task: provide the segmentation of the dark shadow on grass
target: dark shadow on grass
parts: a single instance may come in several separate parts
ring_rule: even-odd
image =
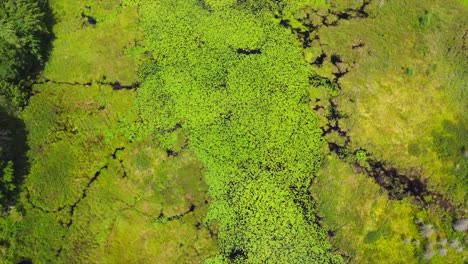
[[[8,210],[9,207],[15,205],[19,197],[20,190],[25,177],[29,173],[30,165],[27,155],[29,148],[27,144],[27,135],[28,133],[24,122],[2,106],[0,104],[0,129],[2,136],[0,139],[0,146],[2,150],[0,153],[0,162],[2,171],[1,175],[3,176],[3,169],[9,161],[13,162],[14,176],[13,182],[16,188],[11,191],[4,191],[5,196],[1,205],[4,210]],[[0,189],[4,190],[4,186],[0,186]]]
[[[49,5],[49,1],[40,0],[22,1],[15,1],[11,0],[6,2],[11,7],[5,9],[4,3],[0,4],[0,8],[2,13],[2,23],[7,23],[7,27],[11,29],[11,33],[1,35],[0,40],[2,44],[0,48],[2,56],[0,60],[0,82],[2,85],[0,88],[0,94],[6,96],[18,106],[23,107],[28,103],[28,99],[31,95],[32,87],[36,79],[42,71],[46,62],[50,55],[52,48],[52,41],[54,38],[52,28],[55,22],[55,18]],[[10,11],[14,10],[22,10],[22,17],[16,16]],[[11,37],[13,42],[5,41],[9,34],[16,37]],[[28,24],[36,24],[32,27]],[[24,21],[30,21],[25,24]]]
[[[47,2],[43,4],[42,9],[44,13],[44,21],[47,28],[48,35],[43,36],[42,42],[43,40],[43,50],[42,50],[44,58],[44,63],[47,61],[50,56],[50,55],[52,48],[52,42],[55,38],[55,36],[53,33],[53,27],[56,23],[57,21],[54,15],[50,6],[49,1],[45,1]]]
[[[47,33],[40,36],[39,37],[41,41],[41,49],[42,61],[37,64],[34,71],[31,72],[31,75],[35,77],[43,70],[45,64],[48,60],[50,56],[52,49],[53,45],[52,44],[55,37],[53,33],[53,27],[56,23],[56,19],[54,15],[50,6],[49,1],[43,1],[40,7],[44,15],[43,18],[44,23],[47,29]]]
[[[13,162],[14,177],[13,182],[15,186],[15,190],[6,190],[0,181],[0,189],[4,195],[4,198],[0,198],[0,205],[4,211],[15,205],[19,198],[19,195],[24,178],[29,174],[30,164],[27,154],[29,147],[27,144],[27,137],[28,133],[25,124],[21,119],[17,117],[15,112],[8,101],[0,104],[0,132],[4,132],[0,136],[0,175],[3,176],[3,170],[9,162]],[[46,32],[35,36],[41,43],[41,59],[33,59],[28,66],[15,80],[10,80],[14,83],[21,83],[25,86],[28,97],[32,95],[32,86],[44,68],[45,63],[48,61],[52,50],[52,42],[55,38],[52,30],[53,25],[57,22],[48,1],[37,1],[39,7],[43,14],[43,22],[46,28]]]
[[[43,14],[43,21],[46,28],[46,33],[37,36],[41,42],[41,60],[31,62],[31,66],[29,70],[23,76],[19,77],[24,80],[28,80],[28,99],[32,94],[32,86],[36,81],[40,74],[43,70],[46,63],[49,59],[52,51],[53,45],[53,40],[55,39],[55,35],[53,33],[53,27],[57,21],[54,15],[50,6],[49,1],[39,1],[39,6]]]

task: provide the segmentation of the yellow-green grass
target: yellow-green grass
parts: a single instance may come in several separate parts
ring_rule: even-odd
[[[456,248],[439,243],[445,238],[448,242],[457,239],[463,241],[463,234],[451,231],[451,222],[448,228],[444,227],[440,215],[425,212],[415,207],[406,199],[401,201],[389,200],[387,196],[374,181],[364,174],[332,155],[328,157],[318,175],[311,190],[318,203],[318,214],[322,216],[324,228],[334,231],[334,235],[331,239],[334,244],[343,253],[350,258],[350,263],[421,263],[426,261],[423,254],[427,251],[429,243],[434,243],[434,255],[431,259],[432,263],[462,263],[466,252],[457,252]],[[433,235],[428,238],[423,237],[420,232],[420,227],[425,224],[433,225]],[[447,255],[442,257],[439,253],[439,249],[447,249]],[[415,224],[419,217],[423,223]]]
[[[30,258],[35,262],[76,263],[199,263],[204,259],[217,254],[217,243],[203,222],[207,211],[209,199],[203,178],[201,165],[188,150],[182,148],[185,143],[185,136],[180,130],[174,131],[176,156],[169,156],[165,148],[159,147],[159,142],[151,136],[131,143],[123,135],[121,118],[131,118],[127,112],[132,108],[135,91],[113,91],[109,85],[69,85],[48,83],[35,86],[31,102],[22,114],[29,132],[29,138],[31,169],[25,180],[22,203],[26,210],[17,224],[20,228],[18,234],[19,248],[15,253]],[[53,243],[47,244],[40,242],[43,237],[48,237]],[[51,233],[46,236],[44,232],[49,229]]]
[[[207,211],[209,199],[202,174],[203,168],[191,153],[180,146],[174,148],[179,151],[176,156],[169,156],[165,148],[158,147],[159,142],[150,136],[142,140],[130,143],[122,134],[119,118],[125,116],[133,104],[134,91],[114,91],[108,86],[59,85],[50,83],[35,86],[35,93],[30,104],[22,114],[29,132],[31,170],[25,181],[21,204],[26,210],[17,220],[18,231],[14,253],[31,259],[35,262],[79,263],[199,263],[204,259],[217,254],[217,243],[203,222]],[[179,145],[186,141],[178,129],[174,134]],[[47,237],[52,243],[40,242]],[[37,205],[41,210],[32,207]]]
[[[125,85],[135,82],[136,78],[138,60],[131,55],[139,38],[138,13],[137,6],[122,4],[122,1],[80,1],[51,1],[51,6],[57,23],[53,26],[54,39],[52,44],[53,48],[48,62],[42,75],[43,77],[54,81],[69,82],[90,82],[94,81],[119,82]],[[97,21],[95,25],[88,23],[88,16],[93,18]]]
[[[29,132],[28,143],[31,149],[29,155],[31,162],[30,175],[26,178],[25,187],[30,193],[32,201],[37,205],[50,210],[54,210],[67,204],[79,197],[82,189],[89,180],[105,163],[108,158],[116,148],[122,147],[122,138],[118,139],[117,132],[119,127],[118,116],[126,112],[132,105],[133,92],[129,91],[113,92],[110,86],[81,86],[46,84],[34,86],[36,95],[32,97],[29,105],[22,114]]]
[[[382,6],[373,6],[369,19],[340,20],[338,26],[319,29],[319,33],[323,49],[330,56],[335,53],[345,62],[339,67],[349,67],[349,73],[340,79],[342,89],[337,99],[339,109],[349,117],[339,122],[341,127],[349,130],[353,148],[365,148],[377,158],[385,160],[397,167],[407,170],[414,168],[422,168],[422,178],[427,179],[430,186],[451,197],[457,205],[466,202],[466,184],[460,183],[466,175],[466,171],[456,170],[463,153],[461,146],[467,146],[466,138],[459,138],[457,149],[449,158],[443,158],[434,136],[435,132],[450,133],[449,137],[457,137],[444,127],[444,122],[452,122],[462,131],[466,130],[468,107],[466,90],[468,62],[467,57],[465,31],[468,24],[468,9],[458,1],[385,1]],[[335,67],[328,60],[323,68],[316,71],[329,71]]]
[[[184,152],[176,157],[167,157],[165,150],[145,147],[151,144],[158,145],[150,138],[130,145],[121,153],[122,163],[115,161],[105,170],[89,191],[87,198],[77,207],[61,260],[65,262],[78,258],[84,262],[93,263],[197,263],[217,253],[217,244],[203,223],[208,205],[204,202],[208,200],[207,190],[202,180],[200,165],[189,152]],[[131,164],[137,164],[138,155],[143,152],[152,166],[144,169]],[[192,204],[196,207],[193,212],[189,212]],[[121,178],[124,169],[127,177]]]

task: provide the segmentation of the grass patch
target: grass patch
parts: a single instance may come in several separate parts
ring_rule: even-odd
[[[93,81],[119,82],[125,85],[129,85],[136,81],[138,63],[137,59],[126,55],[126,51],[134,48],[139,38],[138,14],[136,5],[123,5],[118,1],[93,2],[80,0],[78,1],[50,1],[56,20],[61,21],[54,26],[53,31],[55,36],[51,57],[44,70],[43,77],[56,81],[73,82],[83,83]],[[96,24],[90,24],[89,17],[96,20]]]
[[[463,25],[467,24],[468,10],[458,1],[422,1],[407,3],[399,1],[385,2],[380,5],[370,5],[368,10],[370,15],[367,19],[344,20],[339,22],[338,26],[319,29],[320,41],[326,54],[338,54],[343,61],[349,64],[349,73],[340,79],[342,90],[337,98],[338,110],[346,113],[347,118],[339,122],[341,127],[348,131],[354,149],[364,148],[377,157],[403,169],[422,168],[422,177],[428,180],[430,186],[448,196],[458,204],[463,204],[466,200],[466,185],[458,185],[456,175],[452,172],[457,163],[457,159],[441,159],[441,148],[433,148],[434,135],[442,132],[445,122],[462,123],[466,116],[468,99],[465,91],[468,63],[463,36]],[[462,142],[443,143],[455,145],[444,149],[453,149],[457,146],[466,144],[466,140],[462,138]],[[454,158],[459,152],[458,149],[449,155]]]
[[[319,215],[323,217],[322,225],[330,231],[332,243],[344,254],[349,257],[350,263],[420,263],[425,260],[424,254],[427,250],[436,252],[430,259],[435,263],[463,263],[464,254],[443,241],[456,241],[462,245],[463,235],[453,231],[450,219],[443,212],[434,210],[422,211],[411,204],[409,200],[394,201],[389,199],[374,181],[334,156],[330,156],[320,171],[311,189],[314,197],[317,201]],[[431,236],[427,238],[423,230],[430,224]],[[443,256],[439,254],[439,249],[447,250],[447,254]]]

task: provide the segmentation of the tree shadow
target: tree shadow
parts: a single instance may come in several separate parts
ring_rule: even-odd
[[[1,204],[4,210],[7,210],[9,206],[15,205],[18,200],[22,184],[26,175],[28,175],[30,168],[29,160],[27,155],[29,148],[27,144],[27,137],[28,133],[24,122],[13,114],[13,113],[4,106],[0,105],[0,135],[0,146],[1,150],[0,155],[0,161],[3,165],[0,169],[3,170],[8,161],[13,162],[14,177],[13,182],[15,189],[6,193],[3,204]],[[4,188],[1,185],[0,188]]]
[[[36,21],[40,30],[28,32],[28,39],[33,38],[29,42],[35,41],[39,42],[37,53],[32,51],[32,47],[30,43],[22,47],[10,45],[6,51],[15,54],[14,56],[7,56],[11,59],[21,59],[20,63],[6,66],[16,68],[16,73],[1,79],[0,80],[10,84],[8,89],[0,89],[1,95],[7,95],[15,104],[21,108],[25,107],[28,103],[29,99],[33,94],[32,89],[38,78],[44,69],[46,63],[49,59],[51,54],[55,37],[53,30],[53,25],[57,22],[50,6],[49,1],[36,0],[32,2],[40,9],[31,13],[35,16],[41,15],[40,21]],[[17,34],[24,34],[18,28],[14,28]],[[18,8],[25,8],[25,5],[18,5]]]
[[[13,162],[13,174],[14,178],[13,182],[16,188],[12,191],[7,191],[0,180],[0,190],[6,191],[5,197],[0,199],[0,205],[4,210],[8,210],[8,207],[14,205],[18,200],[21,187],[25,177],[29,174],[30,166],[27,154],[29,148],[27,144],[27,138],[28,132],[24,122],[16,116],[16,110],[12,110],[13,108],[10,102],[3,101],[3,97],[0,101],[0,176],[3,176],[3,170],[9,161]],[[27,102],[32,94],[32,87],[43,70],[46,63],[49,59],[51,54],[55,37],[53,33],[53,27],[56,23],[56,19],[50,6],[49,1],[37,1],[38,6],[43,14],[43,22],[47,31],[37,36],[41,43],[41,59],[30,61],[30,66],[23,73],[19,75],[17,80],[11,80],[15,82],[23,81],[24,86],[26,84]]]
[[[39,37],[41,41],[41,51],[42,61],[37,63],[33,69],[30,73],[30,77],[33,79],[37,78],[44,68],[45,64],[49,60],[52,50],[53,46],[53,42],[56,38],[53,32],[53,27],[57,22],[56,18],[51,9],[49,1],[42,1],[39,6],[43,14],[43,21],[47,29],[47,33],[45,33],[40,36]]]

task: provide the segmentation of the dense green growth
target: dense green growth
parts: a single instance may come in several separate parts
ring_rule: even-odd
[[[160,1],[156,3],[142,3],[142,23],[145,34],[146,47],[153,55],[155,60],[144,66],[143,85],[138,91],[138,110],[144,122],[130,134],[137,137],[145,131],[156,132],[163,141],[168,131],[180,124],[187,131],[192,148],[207,169],[205,176],[213,200],[210,208],[208,220],[220,223],[219,241],[224,257],[236,262],[257,263],[275,261],[280,263],[341,262],[340,258],[332,253],[324,233],[316,223],[307,189],[321,158],[320,150],[323,143],[314,116],[307,106],[308,68],[302,60],[301,49],[288,30],[281,28],[270,13],[262,12],[253,14],[243,6],[211,11],[199,5],[198,1]]]
[[[314,196],[318,201],[320,214],[324,217],[324,227],[331,230],[334,234],[333,241],[354,263],[370,263],[374,261],[380,263],[415,263],[414,254],[415,246],[411,244],[406,245],[402,238],[409,237],[420,240],[417,229],[412,220],[413,210],[407,201],[397,202],[390,202],[384,193],[379,192],[379,186],[362,174],[354,174],[352,167],[338,160],[332,156],[325,163],[312,187]],[[392,250],[387,249],[391,244]]]
[[[0,98],[0,263],[396,263],[463,263],[467,259],[466,204],[468,171],[466,81],[467,7],[456,0],[387,1],[373,0],[79,0],[21,1],[0,0],[0,89],[11,99]],[[25,109],[15,110],[10,101],[22,105],[32,84],[31,97]],[[50,53],[45,57],[44,38],[53,34]],[[55,20],[52,29],[46,30],[45,19]]]
[[[24,121],[29,132],[28,138],[30,165],[17,164],[29,172],[21,188],[21,197],[15,205],[5,209],[0,220],[0,263],[17,263],[23,261],[38,263],[145,263],[149,260],[155,260],[159,263],[200,263],[207,257],[217,254],[216,231],[208,229],[203,223],[209,203],[207,188],[202,179],[202,166],[185,147],[184,134],[179,130],[174,132],[176,157],[169,155],[152,136],[130,143],[120,133],[119,117],[123,116],[132,106],[135,92],[126,90],[113,91],[112,82],[119,82],[123,85],[135,83],[135,51],[130,51],[138,34],[136,10],[134,5],[120,6],[117,1],[94,3],[87,9],[88,1],[49,1],[58,21],[53,30],[57,38],[41,82],[33,86],[33,96],[28,106],[17,115]],[[6,121],[2,110],[1,128],[10,130],[10,135],[22,130],[22,126],[12,122],[11,113]],[[121,38],[109,29],[124,30],[120,25],[126,25],[133,33]],[[91,25],[79,15],[85,11],[99,20],[97,25]],[[104,41],[103,32],[114,38]],[[72,39],[76,44],[70,48],[66,43]],[[75,57],[70,61],[66,59],[67,54]],[[19,149],[8,141],[6,145]],[[87,84],[91,80],[96,83]]]
[[[0,97],[1,104],[0,105],[0,208],[5,209],[13,205],[17,199],[19,189],[18,187],[21,183],[22,179],[25,175],[27,173],[28,163],[26,156],[27,147],[26,144],[26,132],[24,123],[17,115],[15,108],[7,98]]]
[[[217,253],[217,245],[208,228],[203,225],[209,199],[206,186],[202,180],[201,165],[190,152],[179,147],[177,157],[169,156],[154,138],[148,137],[137,142],[129,143],[119,133],[118,116],[131,108],[133,93],[128,91],[115,92],[107,86],[37,85],[29,106],[23,111],[23,117],[30,132],[29,142],[30,146],[31,170],[23,185],[22,197],[18,205],[9,210],[9,214],[0,219],[2,248],[2,257],[14,261],[31,259],[34,263],[68,263],[78,260],[84,263],[117,263],[142,262],[149,259],[161,259],[160,263],[187,263],[191,261],[200,262],[204,259]],[[180,141],[185,142],[183,133],[179,133]]]
[[[45,13],[47,9],[47,1],[39,0],[0,0],[0,7],[0,92],[4,95],[10,97],[13,102],[18,105],[23,105],[26,103],[30,87],[29,79],[31,75],[37,72],[38,68],[44,61],[46,42],[48,31],[46,23]]]
[[[16,188],[14,181],[14,166],[12,154],[13,150],[12,134],[13,132],[9,126],[10,121],[11,117],[3,108],[0,111],[0,122],[1,126],[0,135],[0,204],[2,208],[6,206],[8,198],[12,196],[13,192]]]

